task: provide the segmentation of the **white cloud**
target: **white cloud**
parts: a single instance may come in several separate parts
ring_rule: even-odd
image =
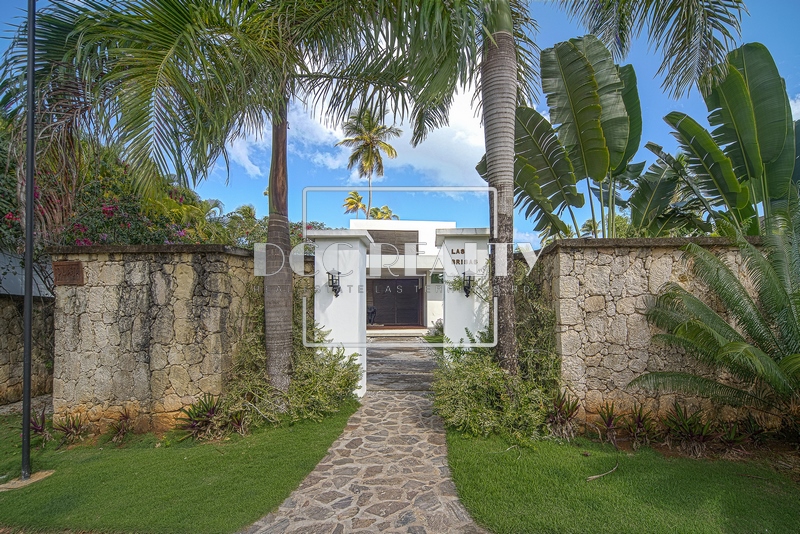
[[[475,171],[475,167],[485,152],[482,125],[471,106],[472,92],[466,92],[455,97],[451,111],[449,125],[431,132],[425,140],[416,147],[411,147],[410,143],[412,132],[408,125],[400,124],[403,134],[391,144],[398,149],[398,158],[384,161],[389,181],[393,169],[410,168],[421,175],[431,186],[484,186],[484,182]],[[346,169],[350,149],[334,145],[344,137],[341,129],[332,127],[312,115],[300,105],[293,105],[289,112],[289,153],[305,160],[320,168],[332,171]],[[270,145],[269,124],[265,124],[263,138],[248,137],[236,140],[228,147],[232,160],[243,167],[250,177],[260,177],[265,175],[264,165],[268,166]],[[361,179],[352,171],[342,180],[349,185],[365,185],[365,181]],[[388,179],[384,177],[373,179],[373,183],[379,183]]]
[[[798,94],[790,100],[792,115],[795,120],[800,120],[800,94]]]
[[[443,186],[482,186],[486,184],[475,171],[475,167],[485,152],[482,126],[471,105],[472,93],[466,92],[456,96],[451,109],[449,125],[431,132],[426,139],[415,148],[409,147],[412,133],[410,128],[403,126],[403,134],[395,145],[398,149],[398,158],[385,162],[387,168],[409,166],[424,176],[432,185]],[[401,148],[404,142],[406,148]]]
[[[264,173],[259,166],[254,163],[251,158],[251,149],[255,147],[257,150],[260,148],[258,143],[246,138],[239,138],[234,141],[227,147],[231,160],[242,166],[249,177],[254,178],[262,177]]]
[[[535,248],[539,247],[540,239],[538,233],[521,231],[515,228],[514,235],[514,243],[529,243]]]

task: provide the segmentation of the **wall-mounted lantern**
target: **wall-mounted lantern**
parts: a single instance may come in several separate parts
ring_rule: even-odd
[[[464,272],[462,276],[463,280],[463,289],[466,297],[469,297],[471,292],[475,277]]]
[[[341,291],[340,280],[340,273],[334,270],[328,272],[328,286],[333,292],[336,298],[338,297]]]

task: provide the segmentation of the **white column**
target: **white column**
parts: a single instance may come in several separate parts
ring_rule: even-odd
[[[452,343],[468,342],[465,329],[474,334],[488,326],[490,305],[487,299],[490,294],[488,266],[488,229],[476,228],[438,230],[436,244],[440,247],[440,267],[444,268],[445,279],[443,312],[444,334]],[[468,297],[463,290],[454,291],[446,283],[456,277],[462,278],[465,273],[475,279]],[[482,288],[476,291],[478,285]]]
[[[332,349],[343,347],[346,355],[357,353],[362,375],[356,394],[362,397],[366,391],[366,292],[367,246],[373,241],[366,230],[313,230],[308,232],[308,236],[316,242],[315,257],[315,285],[317,289],[314,304],[314,318],[323,330],[329,330],[328,337]],[[329,285],[329,276],[332,272],[337,273],[340,289],[338,297]]]

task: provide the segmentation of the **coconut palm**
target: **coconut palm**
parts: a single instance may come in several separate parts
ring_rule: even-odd
[[[353,149],[348,161],[348,169],[358,166],[359,176],[368,180],[368,200],[365,211],[367,218],[371,218],[372,190],[371,184],[373,175],[380,177],[384,176],[383,153],[391,159],[397,158],[397,152],[386,140],[402,135],[402,130],[393,126],[388,126],[384,124],[385,115],[378,121],[371,110],[366,109],[351,115],[343,125],[344,134],[349,136],[336,144],[336,146],[345,146]]]
[[[392,210],[386,205],[379,208],[375,207],[371,208],[370,214],[370,218],[380,220],[399,220],[400,217],[392,212]]]
[[[406,67],[382,45],[377,32],[363,31],[376,21],[373,11],[356,9],[360,4],[351,0],[324,1],[258,2],[251,0],[89,0],[81,4],[55,3],[41,13],[40,80],[44,88],[77,79],[94,81],[91,105],[101,109],[102,125],[124,149],[124,155],[144,190],[150,189],[157,169],[170,169],[184,185],[204,179],[215,161],[221,158],[227,163],[226,143],[244,134],[259,133],[264,115],[272,124],[272,155],[269,178],[268,273],[265,286],[268,370],[273,386],[284,391],[288,386],[292,347],[291,274],[286,261],[290,250],[288,211],[287,145],[289,104],[298,97],[331,113],[332,120],[342,120],[354,105],[380,105],[408,111],[408,95],[421,93],[402,79]],[[20,37],[6,58],[9,84],[22,107],[24,84],[24,37]]]
[[[533,101],[535,47],[529,36],[534,25],[524,4],[517,0],[485,0],[398,2],[390,0],[305,0],[257,2],[253,0],[86,0],[80,3],[59,2],[47,9],[53,31],[36,62],[47,79],[53,63],[65,64],[75,80],[100,80],[98,92],[108,107],[102,115],[126,147],[126,157],[143,177],[156,168],[175,170],[183,178],[202,179],[216,158],[225,157],[226,142],[257,129],[264,114],[272,121],[272,164],[270,170],[269,268],[276,267],[269,283],[284,290],[273,293],[267,309],[269,373],[275,387],[287,388],[291,339],[291,273],[277,267],[288,250],[286,143],[288,103],[297,95],[328,110],[333,123],[345,119],[354,102],[383,111],[386,107],[412,119],[414,144],[421,141],[429,130],[446,123],[454,92],[473,83],[480,93],[485,132],[487,181],[498,192],[497,212],[489,214],[498,231],[494,239],[498,259],[492,266],[511,265],[514,200],[514,112],[518,103]],[[606,43],[617,43],[617,56],[623,56],[632,36],[646,27],[653,43],[663,51],[667,86],[684,93],[715,61],[737,30],[742,3],[732,0],[684,1],[621,0],[610,2],[563,0],[559,3],[601,33]],[[511,373],[517,370],[514,328],[513,278],[494,272],[493,291],[498,303],[498,361]],[[24,56],[18,52],[14,79],[23,88]],[[24,51],[24,36],[16,41],[15,51]]]
[[[356,191],[351,191],[345,199],[343,206],[341,206],[345,208],[345,214],[355,213],[358,219],[358,212],[364,212],[366,217],[367,211],[366,207],[363,203],[363,197]]]
[[[686,372],[660,372],[644,374],[630,384],[652,390],[689,393],[707,397],[725,404],[750,407],[782,415],[799,400],[800,386],[800,209],[795,205],[789,214],[774,215],[775,234],[764,237],[762,251],[746,240],[742,232],[729,224],[720,224],[726,233],[734,235],[742,257],[747,281],[743,283],[736,267],[729,266],[711,252],[695,244],[687,245],[684,253],[694,275],[706,285],[711,295],[719,301],[729,318],[725,318],[699,298],[675,283],[666,284],[647,314],[650,322],[666,332],[653,337],[668,345],[683,348],[700,362],[733,378],[735,383],[720,381]],[[746,288],[746,283],[755,289],[752,296]]]

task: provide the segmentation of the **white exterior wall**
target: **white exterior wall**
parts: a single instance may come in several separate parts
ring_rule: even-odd
[[[356,351],[363,375],[356,393],[361,397],[366,391],[366,270],[367,264],[366,255],[368,243],[372,240],[366,232],[341,231],[323,231],[309,231],[309,236],[318,244],[315,253],[315,285],[321,290],[315,295],[314,308],[314,317],[324,330],[330,330],[329,339],[335,345],[344,346],[346,356]],[[339,270],[341,291],[338,298],[328,286],[328,273],[332,270]]]
[[[465,272],[474,276],[473,289],[468,298],[462,290],[454,291],[445,285],[443,306],[444,324],[444,335],[454,343],[467,340],[465,328],[474,334],[488,326],[490,305],[486,300],[489,291],[488,254],[488,229],[451,229],[438,232],[437,244],[441,245],[444,254],[449,255],[452,264],[445,263],[445,279],[461,278]],[[479,295],[480,291],[475,291],[475,286],[482,286],[484,295]]]
[[[431,278],[429,272],[427,275],[425,301],[425,311],[427,323],[425,327],[430,327],[438,320],[444,318],[444,292],[446,288],[446,284],[430,284]]]

